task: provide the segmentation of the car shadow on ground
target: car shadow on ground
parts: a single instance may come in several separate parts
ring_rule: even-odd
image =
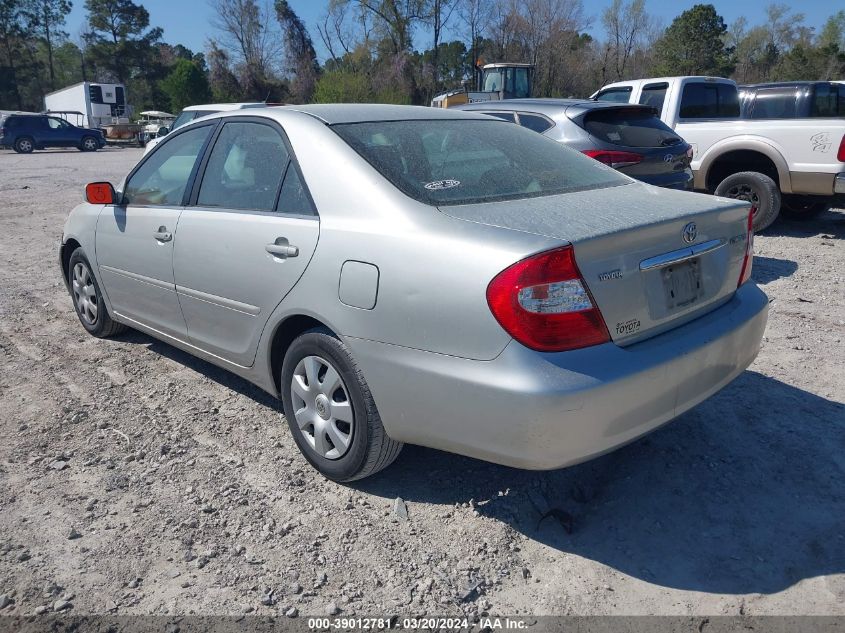
[[[845,239],[845,211],[834,209],[822,213],[815,217],[802,220],[791,219],[782,215],[769,227],[762,232],[761,236],[809,237],[826,235],[833,239]]]
[[[189,368],[201,374],[223,386],[249,398],[267,407],[281,412],[281,404],[279,400],[251,383],[228,371],[161,341],[153,338],[139,331],[130,329],[115,340],[145,346],[148,350]]]
[[[429,449],[408,446],[393,467],[353,486],[384,498],[401,497],[407,501],[412,522],[415,503],[451,505],[468,503],[483,516],[495,519],[557,551],[595,560],[630,576],[665,587],[726,594],[775,593],[807,578],[845,572],[845,406],[748,370],[725,390],[664,428],[628,446],[590,462],[557,471],[535,473],[502,467]]]
[[[788,277],[797,271],[798,267],[797,263],[791,260],[759,256],[755,255],[753,260],[752,271],[752,279],[759,284],[764,285],[781,278]]]

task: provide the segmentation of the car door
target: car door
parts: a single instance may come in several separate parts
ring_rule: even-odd
[[[75,128],[62,119],[55,117],[47,117],[47,125],[49,129],[49,145],[59,147],[75,146],[79,144],[80,140]]]
[[[122,194],[122,204],[105,207],[98,219],[96,234],[96,257],[103,284],[116,314],[180,339],[186,339],[186,326],[176,294],[173,271],[173,248],[179,215],[190,191],[190,185],[196,173],[200,156],[217,122],[185,130],[170,137],[144,159],[127,178]]]
[[[191,344],[244,367],[253,364],[259,339],[270,314],[301,277],[316,246],[319,234],[319,221],[288,143],[280,127],[267,119],[256,117],[237,117],[229,120],[221,127],[195,186],[191,204],[180,217],[174,255],[176,287]]]

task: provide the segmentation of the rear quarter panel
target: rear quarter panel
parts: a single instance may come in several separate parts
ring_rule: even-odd
[[[327,324],[338,334],[483,361],[497,356],[511,339],[491,314],[486,299],[486,288],[490,280],[503,269],[527,255],[560,243],[550,238],[457,220],[440,213],[437,208],[413,201],[396,189],[325,125],[311,117],[300,117],[282,122],[289,137],[320,216],[320,239],[312,260],[301,280],[275,311],[265,329],[263,346],[281,321],[294,314],[308,314]],[[378,267],[378,287],[375,307],[369,310],[346,305],[339,300],[339,274],[345,261],[364,262]]]

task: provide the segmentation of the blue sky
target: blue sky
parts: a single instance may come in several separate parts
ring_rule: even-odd
[[[206,0],[140,0],[150,13],[151,24],[164,28],[163,41],[173,44],[180,43],[197,52],[204,50],[206,40],[215,33],[209,24],[212,11]],[[744,15],[752,25],[764,22],[764,8],[768,2],[764,0],[711,0],[728,24],[737,18]],[[799,3],[788,3],[796,10],[805,14],[805,24],[820,29],[826,19],[837,10],[845,8],[841,0],[804,0]],[[322,58],[326,55],[320,43],[316,27],[327,6],[327,0],[290,0],[291,6],[306,23]],[[694,5],[696,1],[684,1],[646,0],[647,11],[659,17],[668,25],[674,17],[684,10]],[[68,19],[67,30],[74,39],[79,32],[85,20],[84,0],[73,0],[74,7]],[[601,26],[599,17],[603,9],[610,4],[611,0],[586,0],[584,4],[588,15],[594,16],[591,30],[596,35],[600,34]],[[428,35],[421,32],[416,34],[415,47],[427,47]]]

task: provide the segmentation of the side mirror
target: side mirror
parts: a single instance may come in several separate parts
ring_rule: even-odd
[[[106,205],[115,204],[117,196],[113,187],[110,182],[94,182],[86,185],[85,192],[86,201],[91,204]]]
[[[167,126],[163,126],[158,129],[157,135],[158,137],[162,137],[168,134],[170,130]]]

